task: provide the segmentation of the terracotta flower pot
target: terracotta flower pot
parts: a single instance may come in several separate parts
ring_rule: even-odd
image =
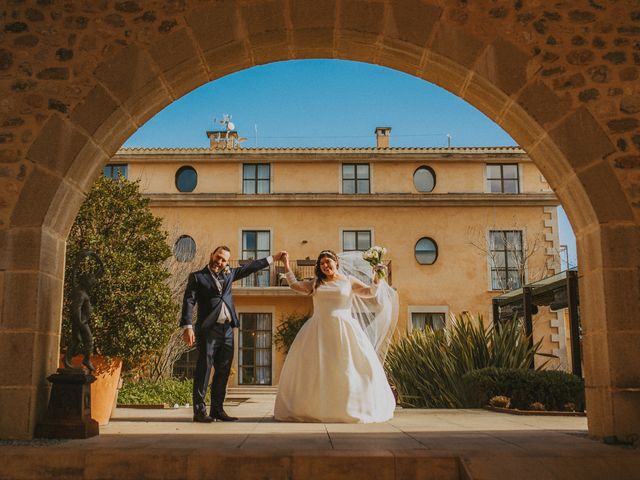
[[[109,358],[96,355],[91,355],[91,361],[96,370],[92,373],[96,377],[96,381],[91,384],[91,417],[98,422],[100,426],[107,425],[114,407],[116,403],[122,365],[122,360],[119,358]],[[72,360],[74,367],[81,367],[83,355],[76,355]]]

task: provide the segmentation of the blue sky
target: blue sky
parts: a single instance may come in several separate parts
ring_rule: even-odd
[[[151,119],[125,142],[125,147],[208,147],[205,131],[215,128],[214,119],[220,120],[223,114],[230,114],[239,134],[247,139],[243,144],[248,147],[374,147],[374,129],[378,126],[392,126],[391,145],[398,147],[446,147],[449,133],[452,146],[495,146],[516,145],[512,138],[496,124],[463,100],[432,84],[407,74],[375,65],[337,60],[305,60],[274,63],[240,71],[204,85],[171,104]],[[575,264],[575,240],[569,223],[562,210],[559,215],[561,243],[569,245],[570,261]]]

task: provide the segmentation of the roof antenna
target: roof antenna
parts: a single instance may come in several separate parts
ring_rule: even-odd
[[[451,145],[452,135],[448,133],[446,134],[447,138],[447,148],[451,148]]]

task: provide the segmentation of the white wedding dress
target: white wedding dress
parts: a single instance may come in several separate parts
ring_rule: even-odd
[[[368,290],[367,286],[353,279],[342,276],[337,280],[320,285],[313,294],[313,315],[302,327],[289,350],[281,373],[274,414],[276,420],[285,421],[338,423],[362,423],[383,422],[392,419],[395,407],[395,399],[377,354],[368,336],[353,315],[351,309],[354,296],[359,293],[352,288],[352,280]]]

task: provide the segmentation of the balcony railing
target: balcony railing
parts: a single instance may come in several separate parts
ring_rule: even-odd
[[[274,262],[268,267],[241,280],[237,285],[243,288],[287,287],[288,283],[285,277],[285,270],[282,262]],[[315,278],[315,260],[300,259],[292,262],[292,269],[297,279],[302,280]],[[243,260],[233,259],[228,262],[231,267],[237,267],[251,262],[251,260]],[[391,261],[385,262],[389,274],[387,280],[389,284],[392,284],[392,274]]]

